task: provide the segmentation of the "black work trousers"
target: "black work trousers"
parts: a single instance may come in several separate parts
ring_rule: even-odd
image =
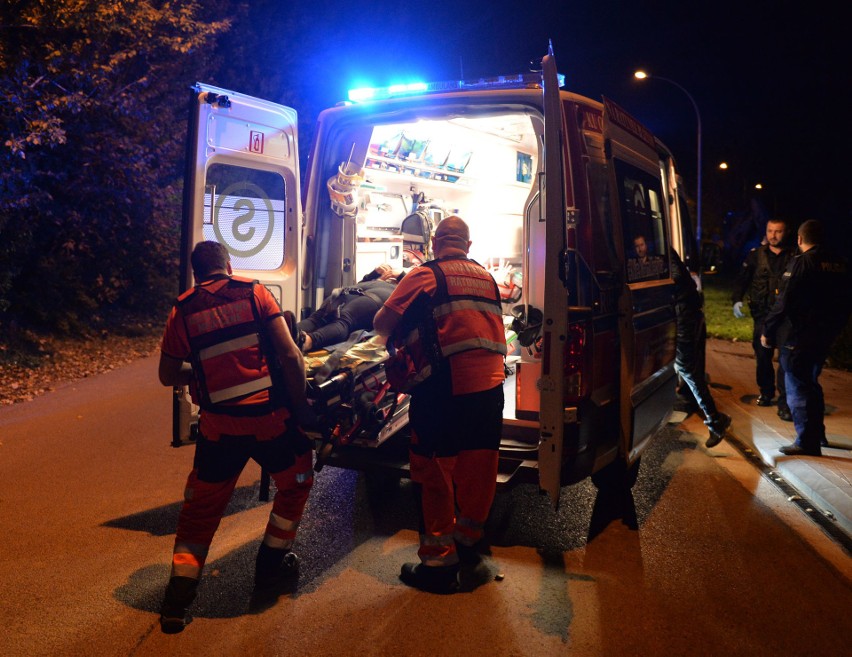
[[[752,344],[756,362],[756,382],[761,395],[771,399],[775,396],[776,388],[778,393],[778,407],[787,407],[785,382],[783,366],[779,362],[776,368],[773,362],[773,358],[776,352],[776,348],[767,348],[762,346],[760,341],[763,325],[763,317],[754,319],[753,339]]]

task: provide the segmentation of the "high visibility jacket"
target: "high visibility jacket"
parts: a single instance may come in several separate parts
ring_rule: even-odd
[[[189,344],[194,375],[196,379],[199,406],[206,411],[238,417],[267,415],[275,409],[286,406],[282,376],[265,328],[265,318],[261,318],[255,303],[254,288],[258,281],[234,277],[230,277],[221,283],[198,285],[178,298],[177,306],[182,316]]]
[[[405,313],[392,339],[392,345],[396,351],[386,371],[396,389],[408,390],[423,382],[437,372],[449,367],[450,359],[454,356],[471,350],[482,349],[502,355],[507,354],[499,290],[491,274],[475,261],[462,257],[450,257],[423,263],[435,274],[436,290],[434,295],[423,294]],[[393,380],[395,372],[404,374],[398,380]]]

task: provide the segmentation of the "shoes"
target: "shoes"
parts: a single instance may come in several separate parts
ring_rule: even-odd
[[[456,552],[458,556],[460,564],[464,566],[476,566],[482,562],[482,556],[475,546],[468,546],[457,541],[456,542]]]
[[[719,444],[725,436],[726,431],[730,426],[732,421],[731,417],[723,413],[719,413],[708,426],[710,431],[710,435],[705,444],[706,448],[712,448]]]
[[[280,588],[285,582],[294,580],[298,578],[299,564],[299,559],[297,555],[288,549],[278,549],[269,547],[265,543],[261,543],[256,560],[255,579],[255,592],[267,591]]]
[[[822,438],[820,441],[821,448],[822,447],[828,447],[829,445],[829,444],[826,438]]]
[[[763,407],[767,407],[771,405],[772,401],[772,397],[766,395],[760,394],[755,402],[757,406]]]
[[[425,565],[421,563],[405,563],[402,567],[399,577],[401,581],[407,585],[422,591],[439,594],[451,594],[459,591],[459,584],[458,577],[459,569],[458,565],[437,567]]]
[[[168,584],[160,611],[160,619],[161,631],[166,634],[174,634],[182,632],[192,619],[188,612],[188,608],[195,598],[198,584],[198,579],[179,576],[172,576]]]
[[[790,409],[785,406],[779,406],[777,413],[780,419],[784,421],[791,422],[793,421],[792,415]]]
[[[779,450],[782,454],[790,456],[802,455],[817,456],[821,456],[821,451],[819,447],[815,448],[807,448],[793,443],[792,445],[782,446]]]

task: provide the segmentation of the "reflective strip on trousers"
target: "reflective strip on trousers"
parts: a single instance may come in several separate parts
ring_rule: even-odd
[[[420,534],[420,546],[418,553],[422,563],[427,566],[449,566],[458,563],[458,556],[456,552],[454,538],[450,535],[440,535]]]
[[[171,575],[187,577],[198,579],[200,577],[208,552],[208,546],[197,544],[191,544],[184,543],[175,545],[172,560]]]

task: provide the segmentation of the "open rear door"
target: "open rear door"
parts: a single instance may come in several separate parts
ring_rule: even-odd
[[[196,243],[203,240],[213,240],[225,245],[230,254],[234,274],[258,280],[266,286],[284,309],[296,311],[300,307],[298,272],[301,221],[296,112],[289,108],[199,83],[191,89],[181,236],[180,291],[186,290],[193,285],[189,254]],[[175,394],[173,444],[181,444],[189,439],[194,416],[185,391],[178,389]]]
[[[659,160],[653,136],[644,126],[616,104],[604,98],[604,133],[614,192],[613,213],[620,218],[614,241],[620,245],[624,264],[624,287],[619,304],[619,325],[621,349],[620,414],[622,435],[619,452],[629,466],[641,452],[644,444],[670,414],[674,393],[675,319],[673,301],[674,287],[670,275],[670,234],[667,193],[662,181]]]
[[[568,322],[568,303],[563,270],[566,248],[566,166],[563,162],[563,149],[567,147],[564,118],[555,59],[551,50],[542,60],[543,73],[545,120],[544,135],[545,145],[544,201],[546,229],[545,287],[542,332],[543,345],[541,377],[539,381],[540,397],[539,488],[547,494],[555,508],[558,504],[561,482],[565,416],[564,401],[564,370],[566,339]]]

